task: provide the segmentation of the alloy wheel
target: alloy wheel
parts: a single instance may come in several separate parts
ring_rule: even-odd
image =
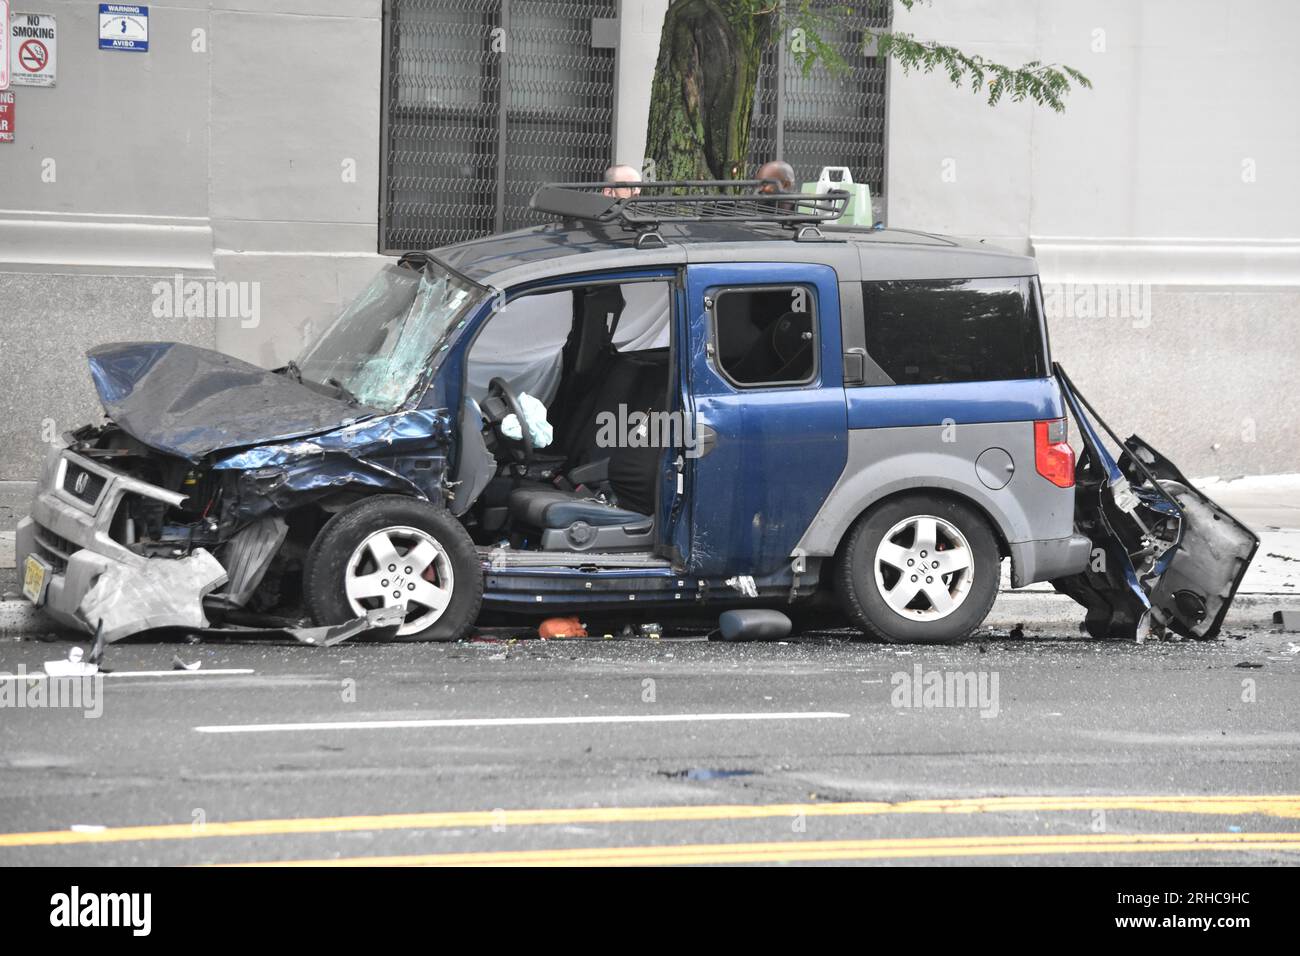
[[[396,633],[403,636],[423,631],[439,619],[451,601],[454,585],[454,575],[447,551],[427,532],[411,527],[399,526],[386,528],[368,535],[354,550],[345,568],[345,592],[352,609],[359,617],[376,608],[400,606],[407,612],[405,621]]]

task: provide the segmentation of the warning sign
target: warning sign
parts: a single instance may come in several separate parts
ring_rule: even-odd
[[[55,82],[56,50],[56,26],[54,16],[46,14],[18,13],[11,14],[9,21],[10,77],[14,86],[53,86]]]
[[[14,143],[14,109],[15,95],[13,91],[0,91],[0,143]]]
[[[10,66],[9,33],[6,29],[0,39],[0,90],[8,89],[10,82],[9,72]],[[0,22],[8,25],[10,12],[8,0],[0,0]]]
[[[99,49],[116,50],[134,52],[148,52],[149,28],[149,8],[144,6],[110,3],[99,3]]]

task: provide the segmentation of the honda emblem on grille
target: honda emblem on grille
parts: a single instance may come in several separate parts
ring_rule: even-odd
[[[88,474],[83,471],[78,474],[74,481],[73,488],[74,494],[81,495],[83,494],[88,483]]]

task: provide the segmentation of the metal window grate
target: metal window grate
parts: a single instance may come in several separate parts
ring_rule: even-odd
[[[614,0],[568,0],[564,2],[526,2],[511,0],[512,33],[516,38],[509,62],[509,90],[504,221],[506,229],[547,220],[545,216],[528,208],[530,198],[541,184],[559,179],[599,180],[611,160],[615,74],[615,49],[592,47],[591,19],[616,16]]]
[[[779,88],[784,85],[778,83],[779,65],[784,59],[778,49],[779,44],[773,43],[764,50],[759,68],[753,115],[750,129],[749,158],[750,168],[747,173],[755,176],[763,163],[780,157],[779,141],[783,143],[783,134],[778,137],[778,126],[783,110],[778,101]]]
[[[615,50],[592,46],[592,20],[615,17],[615,0],[385,0],[384,165],[381,204],[381,241],[384,251],[426,249],[544,220],[527,205],[538,184],[565,178],[596,179],[602,176],[612,151]]]
[[[873,198],[883,194],[885,182],[886,61],[864,52],[865,28],[887,28],[892,20],[890,4],[872,4],[824,33],[844,60],[848,68],[837,74],[818,64],[806,79],[793,55],[776,43],[763,55],[751,134],[749,159],[753,169],[772,158],[784,159],[794,167],[797,182],[814,181],[824,165],[849,166],[855,182],[869,183]],[[833,3],[814,5],[833,10]]]

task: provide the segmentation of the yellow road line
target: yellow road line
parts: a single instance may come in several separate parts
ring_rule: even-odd
[[[1300,833],[1122,834],[886,839],[619,847],[455,853],[268,862],[228,865],[265,867],[288,866],[635,866],[763,863],[922,858],[1192,852],[1242,852],[1275,851],[1300,852]]]
[[[905,814],[959,814],[1115,810],[1208,815],[1258,815],[1292,819],[1300,817],[1300,795],[1138,796],[1110,796],[1062,797],[1026,796],[890,802],[855,802],[806,804],[700,805],[433,812],[313,818],[295,818],[112,827],[97,831],[58,830],[0,834],[0,848],[13,847],[343,832],[525,826],[672,822],[761,819],[784,817],[842,817]]]

